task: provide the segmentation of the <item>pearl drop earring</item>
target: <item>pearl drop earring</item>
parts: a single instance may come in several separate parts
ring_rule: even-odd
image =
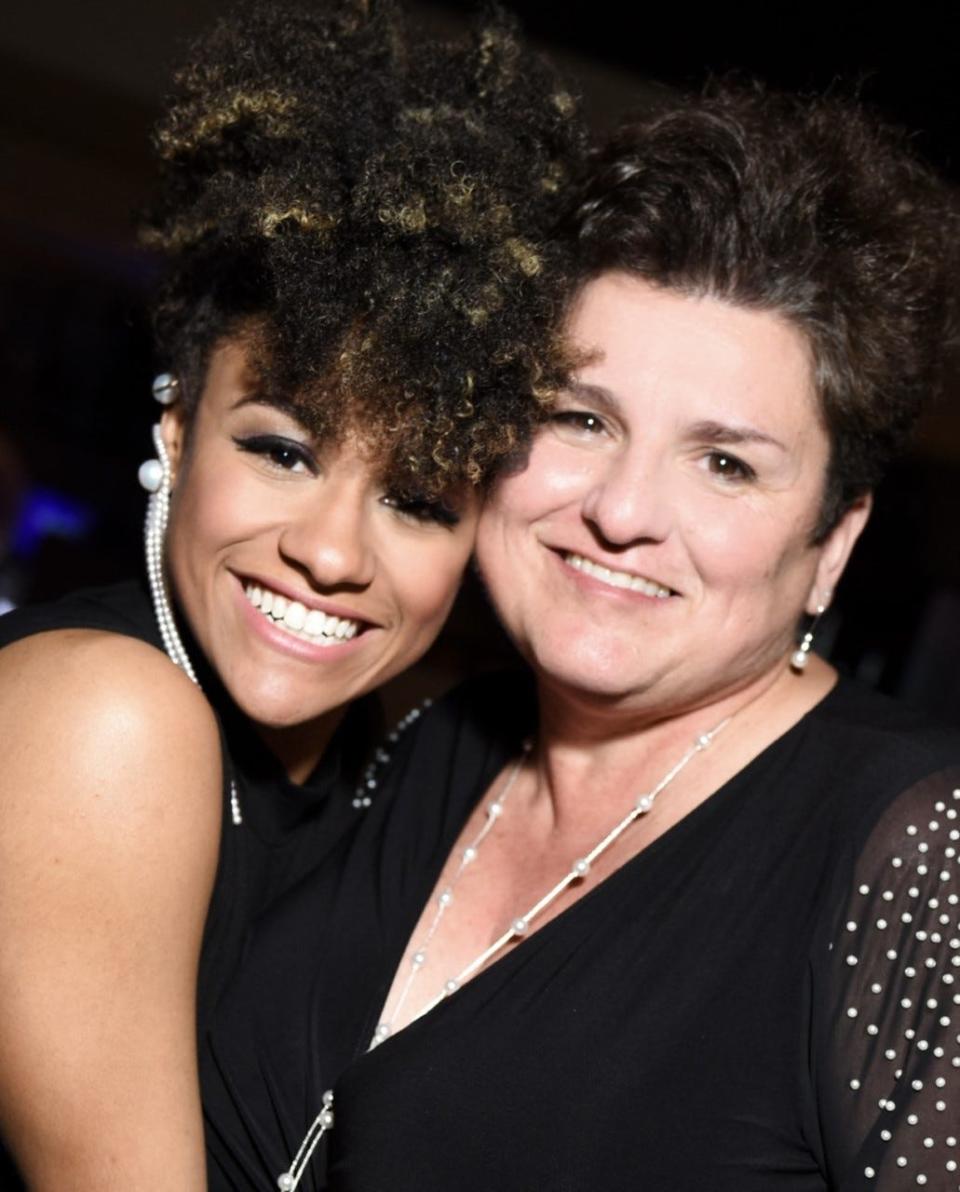
[[[164,546],[169,514],[172,469],[160,425],[155,423],[151,431],[157,457],[141,463],[138,473],[139,483],[149,494],[144,534],[147,576],[156,620],[164,649],[170,659],[184,671],[194,684],[200,686],[192,663],[180,637],[171,605],[164,565]],[[161,404],[168,405],[177,397],[177,380],[169,374],[160,374],[153,383],[153,394]],[[242,824],[242,814],[235,782],[231,777],[230,786],[231,823],[238,826]]]
[[[802,673],[807,666],[816,630],[820,619],[826,610],[827,603],[819,603],[812,620],[799,645],[792,654],[790,660],[790,666],[796,673]],[[829,593],[824,596],[825,601],[829,601]]]
[[[180,638],[170,603],[164,567],[164,544],[169,515],[169,503],[172,471],[169,457],[162,436],[160,425],[156,424],[151,430],[157,457],[146,461],[139,467],[138,476],[141,485],[150,493],[145,524],[146,563],[148,579],[154,610],[165,651],[174,663],[182,668],[194,683],[198,682],[193,666]]]

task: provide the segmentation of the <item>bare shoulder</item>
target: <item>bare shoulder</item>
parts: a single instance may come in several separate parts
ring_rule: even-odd
[[[177,822],[216,829],[220,797],[220,745],[214,714],[202,693],[162,653],[143,641],[113,633],[88,630],[58,630],[29,637],[0,650],[0,740],[4,741],[5,765],[0,780],[0,816],[4,822],[42,818],[55,809],[57,818],[91,831],[105,818],[128,834],[145,815],[153,820],[153,829],[175,830]]]
[[[220,744],[215,717],[203,694],[158,651],[142,642],[106,632],[49,631],[0,650],[0,1126],[32,1188],[203,1187],[202,1145],[195,1061],[195,990],[204,923],[219,854],[222,792]]]

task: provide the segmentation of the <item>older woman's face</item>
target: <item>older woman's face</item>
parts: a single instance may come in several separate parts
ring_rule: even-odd
[[[812,384],[810,361],[803,335],[776,316],[652,287],[636,277],[610,273],[586,285],[570,317],[572,339],[592,356],[535,440],[525,467],[500,481],[481,515],[477,551],[483,575],[506,628],[541,673],[580,692],[679,709],[706,703],[783,665],[793,644],[797,618],[835,584],[866,515],[865,507],[852,511],[823,546],[810,545],[824,487],[829,448]]]
[[[468,497],[456,511],[421,502],[400,503],[353,443],[328,448],[316,442],[290,409],[261,401],[247,374],[245,350],[230,342],[213,353],[204,390],[188,436],[178,416],[167,414],[163,430],[175,467],[168,554],[176,593],[195,637],[237,704],[256,722],[275,729],[312,722],[388,679],[415,661],[433,641],[449,609],[473,543],[478,502]]]

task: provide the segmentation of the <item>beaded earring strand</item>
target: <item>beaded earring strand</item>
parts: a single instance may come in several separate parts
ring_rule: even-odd
[[[807,630],[804,634],[799,645],[790,658],[790,667],[797,673],[803,673],[808,663],[814,637],[817,627],[830,599],[831,593],[826,591],[823,598],[823,602],[819,603]]]
[[[533,922],[573,884],[584,879],[595,862],[615,844],[629,827],[652,810],[658,796],[681,772],[697,754],[703,752],[738,713],[739,709],[709,731],[699,736],[685,753],[651,790],[637,797],[627,814],[584,856],[575,860],[567,874],[522,914],[513,919],[509,928],[458,973],[444,981],[439,993],[421,1008],[414,1020],[425,1015],[458,990],[463,983],[509,946],[524,938]],[[485,823],[471,842],[462,850],[459,863],[450,883],[439,894],[435,913],[422,944],[411,956],[411,967],[391,1016],[379,1023],[368,1046],[368,1052],[384,1042],[415,981],[427,963],[427,948],[434,938],[445,914],[453,902],[453,891],[466,867],[478,859],[480,846],[504,811],[504,805],[531,747],[525,742],[521,756],[514,764],[499,793],[487,807]],[[334,1127],[334,1092],[328,1089],[322,1096],[322,1107],[307,1131],[288,1169],[276,1178],[280,1192],[295,1191],[323,1136]]]
[[[137,474],[140,484],[149,494],[144,533],[147,577],[156,621],[166,655],[199,687],[199,682],[188,654],[181,640],[169,598],[169,589],[164,566],[164,547],[169,515],[172,468],[159,423],[151,428],[156,457],[142,463]],[[176,396],[177,380],[169,374],[160,374],[153,383],[153,395],[162,405],[170,405]],[[242,814],[235,779],[230,778],[230,800],[231,822],[236,826],[242,825]]]

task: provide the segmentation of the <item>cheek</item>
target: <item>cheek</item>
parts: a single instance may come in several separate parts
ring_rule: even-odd
[[[573,450],[546,431],[534,442],[523,470],[506,476],[498,482],[488,499],[481,517],[481,537],[492,537],[497,528],[501,531],[510,526],[522,527],[553,514],[580,499],[589,486],[597,462],[591,452]]]
[[[758,588],[775,589],[780,581],[792,579],[799,569],[805,573],[813,567],[813,553],[808,546],[809,528],[806,518],[775,516],[761,509],[748,509],[736,501],[729,501],[729,508],[692,521],[686,528],[685,539],[697,572],[708,587],[733,593]]]
[[[473,527],[467,533],[458,533],[456,539],[442,544],[409,543],[402,551],[393,551],[389,560],[381,559],[382,564],[389,567],[393,592],[402,623],[415,630],[428,634],[437,631],[449,611],[458,590],[474,541]]]
[[[246,481],[245,476],[220,470],[207,469],[204,476],[188,471],[178,481],[173,493],[169,534],[170,550],[180,556],[198,552],[206,555],[255,535],[259,527],[269,523],[269,511],[262,491]],[[217,477],[217,483],[212,483],[209,477],[211,473]]]

